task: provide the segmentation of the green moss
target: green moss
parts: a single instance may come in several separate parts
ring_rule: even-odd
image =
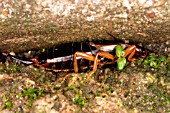
[[[26,104],[27,108],[30,108],[32,105],[32,101],[27,101]]]
[[[167,59],[163,56],[155,56],[154,54],[150,54],[148,58],[144,61],[144,65],[147,66],[147,65],[154,68],[158,68],[162,62],[163,62]]]
[[[82,108],[83,107],[86,105],[86,101],[81,97],[79,96],[81,95],[76,94],[72,99],[73,103],[77,105]]]
[[[74,87],[67,87],[69,88],[65,88],[64,87],[63,92],[71,91],[69,90],[74,90]]]
[[[12,102],[8,101],[3,104],[2,105],[2,109],[9,109],[13,107],[13,106]]]
[[[20,97],[26,97],[26,95],[28,99],[36,99],[42,95],[44,91],[40,89],[32,88],[27,88],[25,89],[24,89],[22,93],[19,94]]]

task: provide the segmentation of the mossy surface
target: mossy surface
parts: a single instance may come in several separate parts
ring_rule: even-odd
[[[169,69],[170,65],[170,57],[163,56],[151,54],[144,62],[141,67],[137,68],[141,61],[139,60],[129,64],[126,68],[121,71],[113,68],[101,68],[86,81],[86,77],[87,73],[54,73],[30,66],[25,66],[21,64],[5,62],[7,63],[0,65],[0,85],[1,95],[0,104],[1,106],[0,111],[28,112],[36,112],[40,111],[45,112],[55,111],[62,112],[70,110],[73,112],[95,112],[99,111],[104,112],[120,112],[118,111],[127,112],[148,112],[150,113],[159,111],[160,112],[170,112],[170,73]]]

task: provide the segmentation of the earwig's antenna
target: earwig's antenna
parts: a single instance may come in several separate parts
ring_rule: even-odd
[[[125,42],[121,39],[117,38],[110,33],[108,32],[106,32],[107,34],[113,38],[115,43],[123,43]]]
[[[107,34],[113,38],[114,38],[115,41],[116,37],[111,34],[112,33],[106,32]]]

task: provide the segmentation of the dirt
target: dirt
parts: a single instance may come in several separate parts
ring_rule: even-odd
[[[43,112],[66,113],[64,112],[74,113],[79,112],[85,113],[89,112],[94,113],[100,112],[129,113],[134,112],[141,113],[145,112],[149,113],[158,112],[170,112],[170,73],[169,69],[170,65],[170,57],[166,57],[161,55],[151,54],[145,61],[141,67],[137,69],[137,65],[139,65],[142,60],[139,60],[128,65],[123,71],[119,71],[115,68],[99,68],[96,73],[91,76],[87,82],[87,78],[86,80],[87,73],[55,73],[31,66],[26,66],[15,62],[11,63],[7,62],[4,64],[1,63],[0,68],[0,92],[1,90],[0,99],[0,110],[2,113],[9,112],[30,112],[32,113]]]

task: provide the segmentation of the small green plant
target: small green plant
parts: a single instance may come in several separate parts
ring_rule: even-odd
[[[125,55],[125,51],[123,49],[120,45],[117,45],[116,48],[116,56],[118,57],[117,62],[118,71],[119,70],[121,70],[125,67],[126,63],[126,58],[122,57]]]
[[[18,68],[18,67],[15,63],[13,66],[9,66],[6,68],[6,72],[9,73],[16,73]]]
[[[3,103],[1,107],[3,108],[1,109],[9,109],[13,107],[13,106],[12,102],[8,100],[8,98],[9,94],[5,94],[7,95],[4,95],[2,99],[4,101],[4,105]]]
[[[12,73],[12,69],[8,67],[7,67],[6,71],[8,72],[6,73]]]
[[[7,94],[3,96],[3,101],[7,101],[8,99],[8,95],[10,94]]]
[[[70,87],[63,89],[64,92],[71,91],[69,90],[74,90],[74,87],[70,86],[72,87]]]
[[[153,67],[154,68],[158,68],[162,62],[166,60],[166,58],[161,56],[157,57],[153,54],[150,54],[148,58],[148,60],[147,58],[144,62],[144,65],[147,66],[147,65]]]
[[[72,100],[73,102],[74,103],[82,108],[83,107],[84,107],[86,103],[84,99],[82,98],[77,94],[76,94]]]
[[[23,91],[19,96],[22,97],[27,97],[29,99],[35,99],[39,97],[43,94],[44,91],[42,90],[37,89],[33,88],[28,88],[24,90]]]
[[[2,105],[2,109],[9,109],[13,107],[13,106],[12,102],[8,101],[3,104]]]
[[[27,101],[26,104],[27,108],[31,107],[32,105],[32,101]]]

